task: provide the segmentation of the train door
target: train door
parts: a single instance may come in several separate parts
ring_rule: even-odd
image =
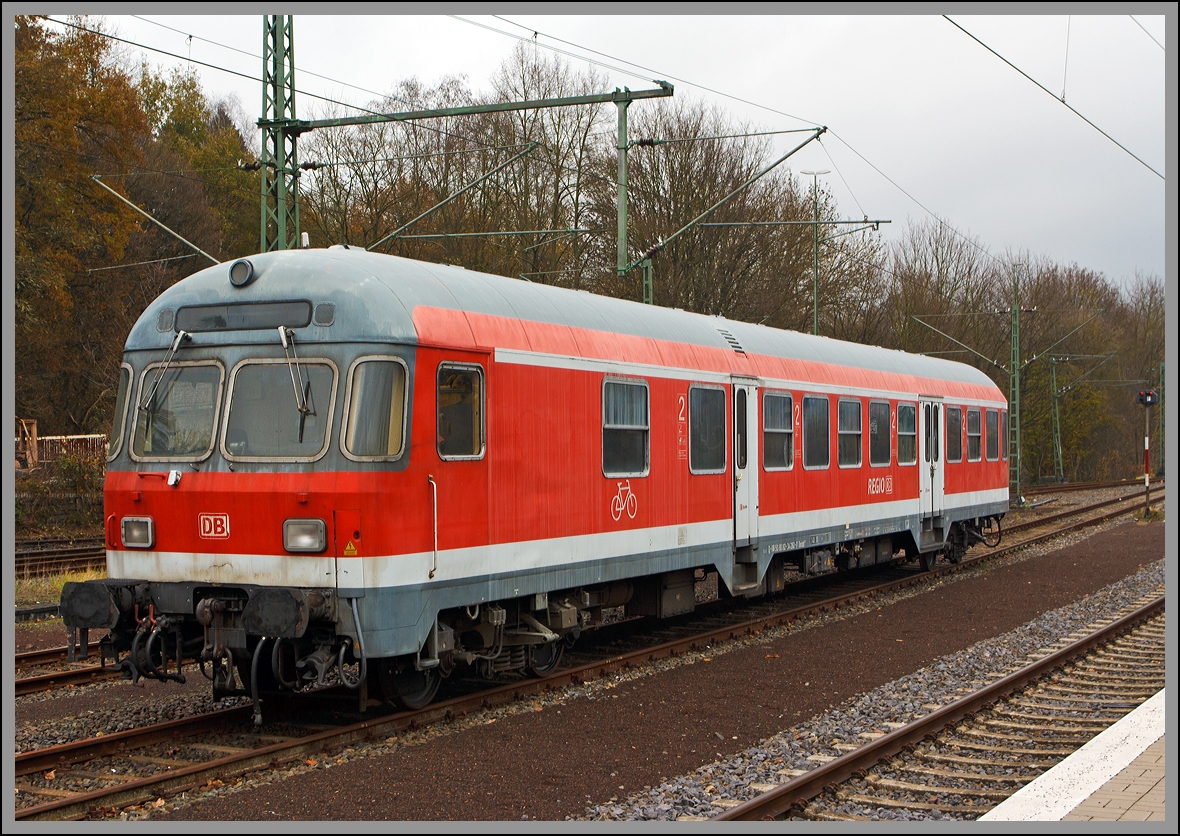
[[[431,463],[427,482],[421,484],[423,495],[431,504],[433,541],[436,545],[434,560],[438,561],[440,551],[486,547],[489,541],[490,512],[488,447],[491,425],[487,354],[447,350],[436,367],[431,400],[435,413],[430,420],[435,449],[425,459]],[[433,578],[439,568],[436,562],[428,577]],[[511,495],[506,500],[519,502],[519,496]],[[507,514],[519,514],[519,509],[510,509]]]
[[[944,476],[942,459],[941,416],[941,403],[933,399],[920,398],[919,412],[921,425],[919,432],[922,440],[921,447],[922,452],[920,466],[920,518],[924,520],[942,517],[944,486]]]
[[[733,440],[734,485],[734,549],[749,545],[758,539],[758,437],[758,402],[756,381],[747,379],[734,379],[733,386],[734,431]]]

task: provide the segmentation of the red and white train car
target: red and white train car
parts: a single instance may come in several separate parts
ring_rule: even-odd
[[[335,673],[357,688],[371,670],[386,696],[412,706],[426,702],[455,663],[479,664],[486,672],[555,666],[563,646],[603,607],[626,605],[630,612],[669,617],[693,608],[693,570],[716,572],[729,595],[754,596],[781,588],[786,570],[817,572],[889,561],[897,553],[958,558],[988,520],[1007,511],[1006,398],[982,372],[961,364],[335,246],[264,254],[203,270],[165,291],[145,312],[127,340],[106,485],[108,579],[69,586],[62,596],[67,626],[111,630],[103,651],[120,657],[132,675],[174,677],[183,658],[212,661],[215,694],[301,687]]]

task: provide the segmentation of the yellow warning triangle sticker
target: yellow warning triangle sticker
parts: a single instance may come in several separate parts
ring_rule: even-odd
[[[352,540],[349,540],[346,545],[343,553],[347,556],[355,556],[357,553],[357,549],[355,545]]]

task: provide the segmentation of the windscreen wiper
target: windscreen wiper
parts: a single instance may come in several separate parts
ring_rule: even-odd
[[[295,348],[295,337],[292,329],[283,326],[277,328],[287,361],[295,395],[297,408],[300,414],[298,443],[302,444],[307,416],[315,414],[311,399],[311,386],[310,373],[305,383]]]
[[[147,411],[153,402],[157,390],[173,359],[175,354],[182,343],[192,341],[192,335],[181,329],[177,334],[158,372],[151,388],[137,407],[141,411]]]

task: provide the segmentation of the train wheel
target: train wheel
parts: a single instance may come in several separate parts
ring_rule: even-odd
[[[995,548],[999,546],[1002,534],[1000,521],[998,517],[994,516],[987,518],[984,522],[980,533],[985,544],[991,548]]]
[[[540,645],[531,646],[530,661],[527,668],[530,674],[538,677],[542,677],[553,671],[562,659],[564,652],[565,642],[559,639]]]
[[[441,678],[437,669],[417,670],[409,665],[397,670],[394,660],[382,660],[378,672],[380,685],[387,700],[405,709],[416,710],[425,707],[434,699],[440,684]]]
[[[927,572],[931,571],[935,566],[939,552],[923,552],[919,554],[919,560],[922,571]]]

